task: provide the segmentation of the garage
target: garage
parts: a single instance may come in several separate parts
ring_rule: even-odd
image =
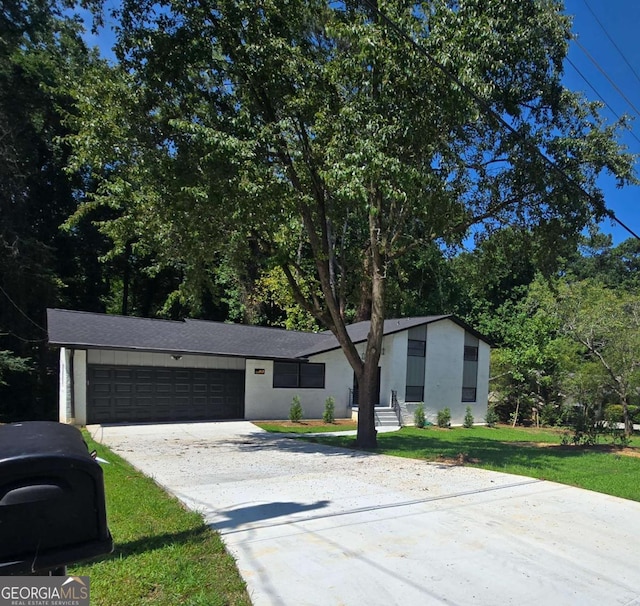
[[[218,369],[177,368],[95,365],[87,366],[87,423],[146,422],[205,420],[240,419],[244,417],[244,394],[245,374],[244,370]]]

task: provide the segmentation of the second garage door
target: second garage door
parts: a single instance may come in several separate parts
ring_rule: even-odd
[[[210,369],[173,369],[148,367],[88,365],[87,423],[178,421],[201,420],[238,419],[244,418],[244,370]]]

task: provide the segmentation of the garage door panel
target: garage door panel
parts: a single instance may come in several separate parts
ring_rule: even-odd
[[[128,367],[89,365],[88,372],[89,379],[87,417],[89,423],[152,421],[237,419],[244,417],[244,370],[173,369],[149,367]]]

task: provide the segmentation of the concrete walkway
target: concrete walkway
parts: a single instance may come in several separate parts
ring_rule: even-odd
[[[254,605],[289,606],[369,606],[446,604],[464,606],[537,605],[640,606],[640,503],[529,478],[338,449],[269,434],[246,422],[209,423],[90,427],[92,434],[202,515],[220,533],[238,565]]]

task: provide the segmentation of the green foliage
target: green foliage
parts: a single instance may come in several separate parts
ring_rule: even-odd
[[[425,413],[424,404],[420,403],[414,412],[414,425],[419,428],[424,428],[426,424],[426,420]]]
[[[463,423],[463,427],[465,428],[469,428],[473,427],[474,423],[474,417],[472,413],[472,410],[470,406],[467,406],[466,409]]]
[[[328,397],[325,401],[325,405],[322,418],[325,423],[335,423],[335,401],[333,397]]]
[[[562,320],[562,331],[576,343],[584,360],[583,369],[589,367],[593,369],[592,376],[597,376],[599,389],[613,393],[622,406],[626,436],[631,435],[632,427],[629,405],[640,387],[640,296],[633,292],[611,289],[591,280],[572,282],[564,280],[558,284],[556,312]],[[591,393],[597,393],[593,387]],[[585,381],[594,380],[586,377]]]
[[[73,1],[6,0],[0,11],[0,280],[0,334],[1,368],[20,372],[1,372],[7,385],[3,385],[0,392],[3,420],[49,419],[55,415],[57,371],[46,341],[45,310],[47,306],[92,309],[99,304],[104,285],[97,256],[106,250],[104,239],[91,224],[81,223],[74,232],[61,232],[59,227],[76,208],[91,184],[83,173],[65,170],[71,150],[63,139],[72,133],[64,118],[73,112],[73,102],[69,94],[71,83],[81,81],[84,69],[94,59],[81,39],[79,21],[72,17]],[[36,372],[26,373],[23,360],[32,360]]]
[[[624,410],[622,405],[618,404],[610,404],[605,407],[604,417],[607,423],[624,423]],[[640,406],[634,405],[630,405],[628,408],[629,416],[634,423],[640,423]]]
[[[451,410],[447,407],[437,412],[437,426],[441,428],[449,428],[451,424]]]
[[[18,357],[13,354],[13,352],[4,350],[0,352],[0,385],[5,385],[4,376],[9,372],[26,372],[32,369],[32,361],[28,359]]]
[[[297,395],[293,397],[289,412],[289,420],[292,422],[300,422],[303,417],[303,410],[299,396]]]
[[[437,9],[416,10],[414,4],[392,0],[383,7],[399,26],[422,45],[433,61],[397,34],[365,4],[299,0],[284,3],[271,0],[176,1],[160,11],[153,3],[124,1],[117,29],[118,66],[99,65],[74,88],[78,132],[68,138],[75,154],[70,166],[84,169],[98,185],[78,217],[98,206],[109,208],[110,218],[100,225],[120,254],[133,241],[135,253],[153,260],[154,266],[181,272],[177,297],[186,308],[196,309],[202,293],[215,287],[221,266],[231,267],[237,275],[233,309],[245,310],[254,285],[279,267],[288,286],[270,285],[275,306],[287,305],[298,324],[311,318],[336,335],[358,378],[366,374],[344,325],[344,318],[370,318],[377,329],[387,315],[387,283],[398,291],[416,275],[410,268],[414,251],[423,249],[438,263],[437,249],[460,246],[472,228],[475,234],[491,233],[506,225],[541,231],[540,241],[569,240],[604,210],[595,180],[603,170],[613,170],[621,184],[632,180],[632,160],[615,141],[615,131],[600,119],[598,106],[562,88],[561,77],[571,23],[554,2],[486,1],[480,14],[476,3],[438,3]],[[518,137],[505,130],[451,79],[444,76],[441,63],[499,115],[507,115],[513,128],[536,143],[564,172],[555,172]],[[378,365],[382,330],[372,331],[364,363],[369,377]],[[501,294],[531,271],[524,262],[514,279],[503,262],[496,286]],[[358,439],[375,444],[370,401]],[[447,275],[424,258],[419,271],[428,279]],[[447,305],[450,288],[443,286],[432,304]],[[566,175],[594,196],[580,197]],[[403,309],[416,307],[410,302],[398,302]]]
[[[485,422],[487,426],[492,428],[496,426],[499,420],[499,418],[496,412],[494,406],[490,405],[487,410],[485,417]]]

